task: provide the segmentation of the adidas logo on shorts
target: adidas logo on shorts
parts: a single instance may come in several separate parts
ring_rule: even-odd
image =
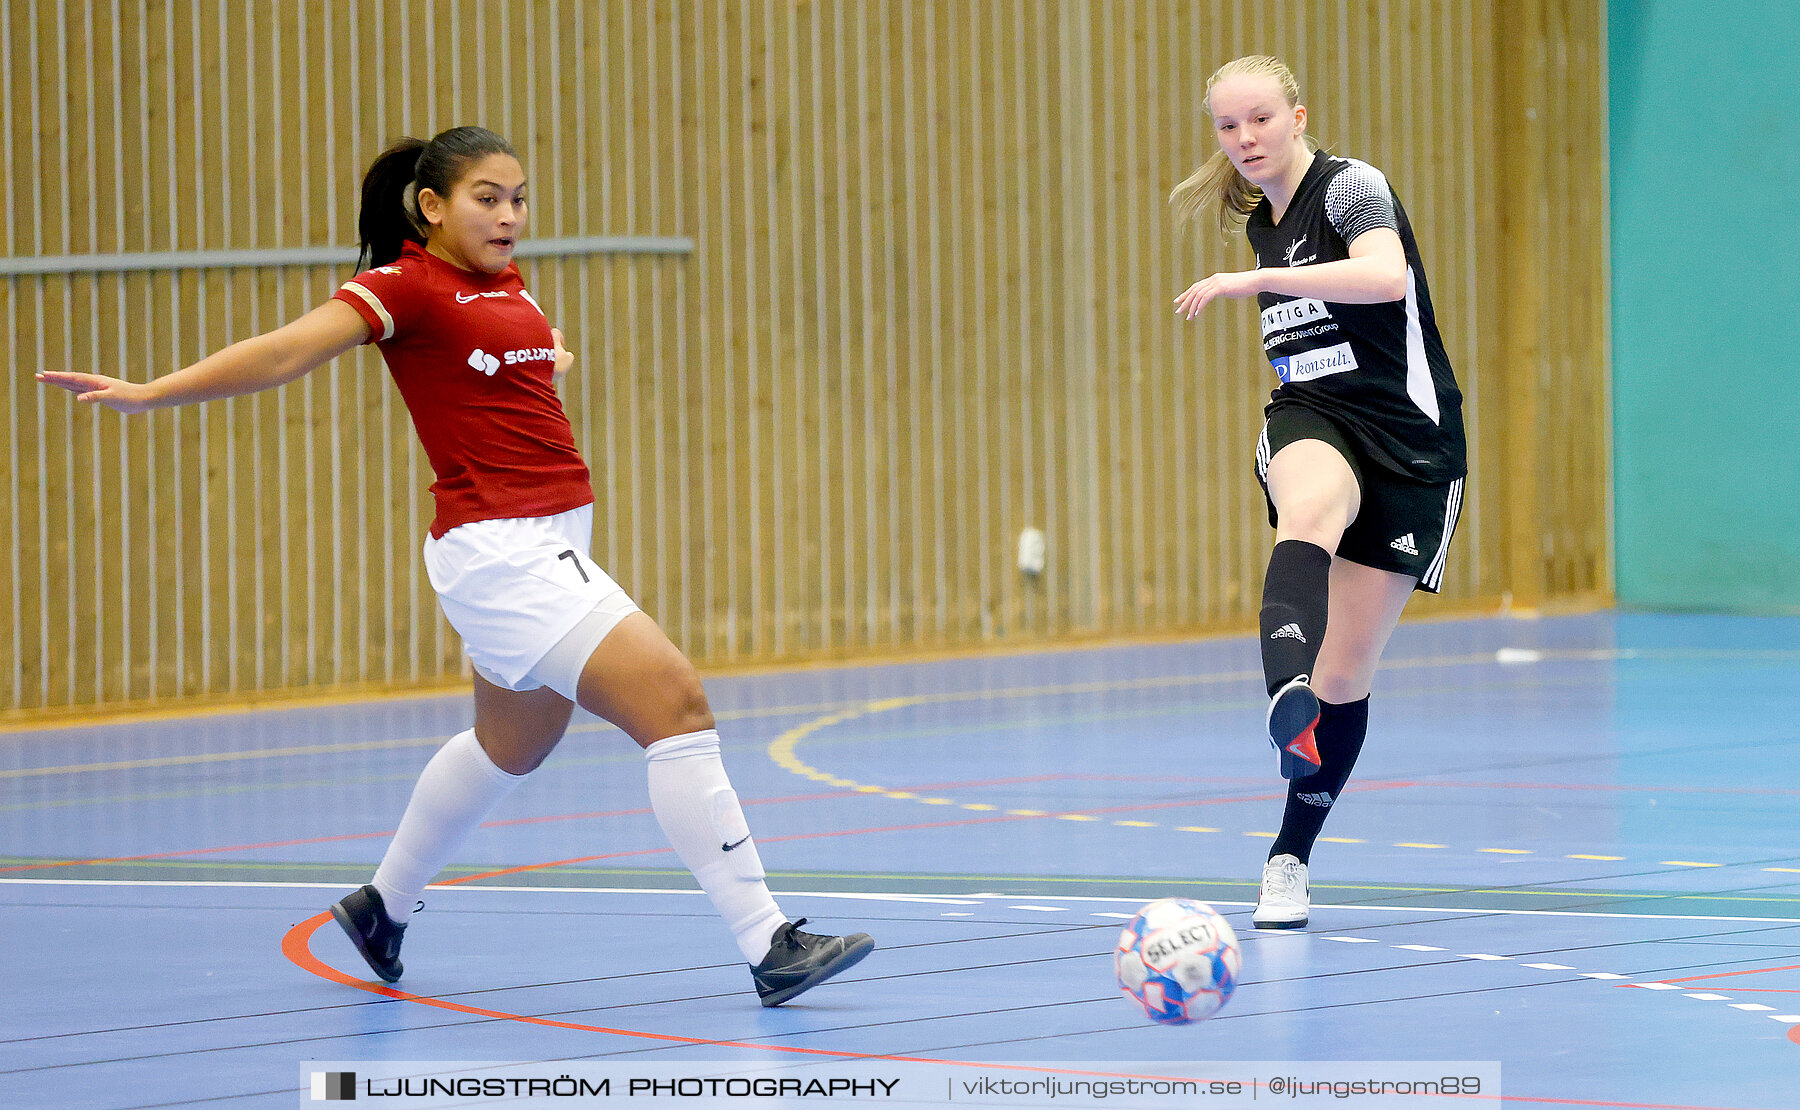
[[[1415,556],[1419,554],[1413,533],[1409,533],[1389,543],[1391,548],[1402,553]]]
[[[1297,793],[1294,797],[1303,802],[1321,808],[1329,808],[1333,803],[1332,794],[1320,792],[1318,793]]]
[[[1271,639],[1280,638],[1293,638],[1298,640],[1303,644],[1308,642],[1296,623],[1288,623],[1269,635]]]

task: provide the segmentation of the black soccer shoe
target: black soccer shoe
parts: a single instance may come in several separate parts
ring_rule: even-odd
[[[331,906],[332,915],[377,976],[388,983],[399,981],[403,971],[399,953],[406,926],[393,923],[387,913],[380,893],[372,885],[364,885]]]
[[[844,937],[816,935],[799,931],[807,918],[784,924],[775,932],[768,955],[750,969],[763,1007],[775,1007],[860,962],[876,946],[867,934],[859,933]]]

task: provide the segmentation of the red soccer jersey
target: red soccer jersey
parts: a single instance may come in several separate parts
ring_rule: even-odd
[[[553,515],[593,502],[590,477],[553,384],[553,343],[547,318],[523,286],[516,264],[497,275],[464,271],[408,241],[398,261],[360,273],[333,294],[363,316],[405,402],[437,479],[431,487],[437,509],[430,534],[438,538],[453,527],[479,520]]]

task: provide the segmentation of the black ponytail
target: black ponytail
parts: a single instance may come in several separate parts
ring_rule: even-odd
[[[359,221],[360,247],[358,270],[386,265],[398,259],[406,241],[425,244],[427,230],[417,210],[416,191],[429,189],[445,199],[470,165],[488,155],[502,153],[516,157],[516,153],[503,137],[482,127],[464,126],[443,131],[427,142],[414,138],[401,138],[379,156],[364,176]]]
[[[389,264],[398,259],[406,240],[424,244],[424,236],[408,213],[405,203],[406,189],[413,180],[420,153],[428,146],[423,140],[407,137],[399,140],[379,155],[364,176],[359,219],[360,248],[357,271]]]

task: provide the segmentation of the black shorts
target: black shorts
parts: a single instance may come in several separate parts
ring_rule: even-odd
[[[1274,455],[1290,443],[1306,439],[1321,440],[1337,450],[1350,466],[1362,494],[1359,512],[1342,537],[1335,554],[1354,563],[1417,578],[1416,590],[1439,593],[1449,545],[1460,511],[1464,479],[1438,484],[1419,483],[1369,462],[1356,445],[1355,439],[1329,418],[1304,405],[1272,405],[1257,447],[1256,475],[1264,490],[1271,527],[1278,523],[1276,506],[1268,499],[1267,468]]]

